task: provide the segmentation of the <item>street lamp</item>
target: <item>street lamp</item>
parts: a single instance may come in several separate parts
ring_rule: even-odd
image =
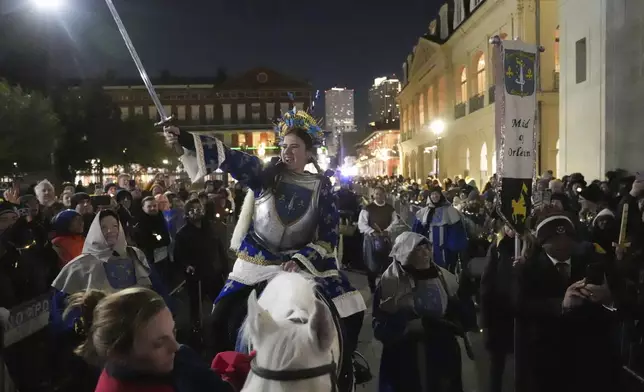
[[[167,165],[169,164],[169,160],[167,159],[163,159],[162,161],[163,165]]]
[[[63,7],[65,1],[61,0],[31,0],[31,1],[35,7],[36,8],[40,10],[47,11],[53,11],[58,10]]]
[[[445,123],[443,120],[437,119],[432,122],[429,127],[432,132],[438,137],[436,138],[440,138],[445,129]]]

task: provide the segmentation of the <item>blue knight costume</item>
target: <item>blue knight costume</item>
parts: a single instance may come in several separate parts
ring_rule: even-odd
[[[453,272],[458,262],[459,254],[467,249],[468,243],[467,234],[460,214],[445,198],[441,192],[441,200],[437,203],[433,203],[430,196],[428,199],[427,206],[418,211],[412,228],[413,232],[426,236],[432,245],[432,250],[434,261],[440,266]]]
[[[230,350],[230,341],[235,342],[237,330],[245,316],[245,306],[248,295],[253,288],[269,280],[282,270],[282,264],[294,259],[305,273],[313,277],[322,293],[331,301],[348,329],[358,329],[347,339],[357,345],[357,338],[366,306],[361,294],[351,286],[347,277],[338,270],[335,252],[339,237],[339,218],[331,183],[324,175],[307,172],[297,173],[286,170],[279,172],[274,186],[266,187],[266,177],[276,175],[265,168],[259,157],[231,149],[215,137],[180,132],[178,140],[184,151],[181,161],[193,182],[218,169],[231,174],[235,179],[249,188],[231,244],[238,256],[224,288],[215,301],[213,316],[216,334],[221,334],[218,322],[228,322],[227,330],[228,336],[214,336],[217,346],[215,352]],[[294,129],[304,129],[312,139],[314,148],[322,145],[325,136],[311,115],[294,107],[282,115],[275,128],[281,138]],[[242,316],[234,314],[238,308],[244,308]],[[220,342],[228,340],[228,347]]]

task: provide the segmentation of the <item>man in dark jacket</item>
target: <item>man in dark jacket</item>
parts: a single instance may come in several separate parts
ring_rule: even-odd
[[[151,195],[142,199],[142,213],[139,214],[138,222],[133,231],[135,240],[137,247],[143,251],[149,264],[154,266],[164,279],[166,283],[173,287],[174,282],[170,282],[169,271],[170,268],[169,261],[168,247],[170,243],[170,238],[164,217],[159,211],[157,202]]]
[[[346,179],[342,179],[342,187],[336,194],[336,205],[342,222],[341,226],[346,228],[355,227],[357,224],[360,211],[360,205],[358,197],[352,190],[350,180]],[[362,254],[361,250],[362,246],[362,238],[361,233],[357,230],[353,230],[353,233],[341,233],[342,237],[342,258],[341,263],[345,266],[350,266],[354,268],[358,268],[362,267]]]
[[[194,324],[199,314],[201,301],[206,297],[213,303],[222,288],[228,273],[228,265],[227,254],[218,241],[213,240],[214,235],[207,219],[204,218],[204,209],[199,200],[190,200],[185,204],[186,224],[177,232],[174,253],[174,261],[182,266],[187,275],[186,283],[189,293],[191,305],[191,314]],[[199,281],[201,285],[201,298],[198,289]]]
[[[491,245],[488,250],[486,267],[483,273],[480,286],[481,298],[481,321],[485,346],[490,358],[488,392],[500,392],[504,390],[503,383],[506,363],[514,350],[514,319],[515,313],[512,292],[513,266],[515,251],[514,231],[508,226],[504,224],[503,231]]]
[[[612,302],[611,289],[619,286],[612,269],[603,254],[599,254],[592,244],[577,242],[574,224],[570,218],[558,211],[545,210],[537,220],[536,233],[540,247],[525,261],[515,267],[515,308],[517,312],[517,334],[515,350],[517,387],[516,391],[555,392],[585,391],[600,392],[620,389],[615,385],[619,372],[618,350],[613,345],[612,333],[616,321],[614,312],[610,311]]]

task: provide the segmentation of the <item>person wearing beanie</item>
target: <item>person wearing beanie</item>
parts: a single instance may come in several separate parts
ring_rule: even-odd
[[[615,384],[620,367],[619,352],[613,349],[612,332],[618,321],[609,309],[613,301],[609,287],[619,284],[607,258],[590,243],[578,241],[574,223],[568,216],[556,209],[549,208],[541,211],[536,220],[535,233],[538,244],[537,249],[515,268],[515,300],[517,313],[516,376],[518,385],[533,385],[535,392],[596,391],[621,390]]]
[[[619,233],[618,223],[613,212],[609,207],[609,199],[602,190],[599,184],[593,183],[583,190],[579,195],[579,199],[582,209],[580,213],[580,237],[585,240],[595,243],[608,253],[613,255],[613,243],[617,242]]]
[[[83,217],[84,225],[84,231],[83,235],[86,236],[93,221],[95,216],[94,208],[91,202],[91,198],[89,194],[82,192],[78,192],[72,196],[70,208],[75,210],[77,212]]]
[[[118,190],[118,185],[114,183],[107,183],[104,188],[104,192],[112,197],[115,197],[116,193]]]
[[[54,236],[52,240],[52,246],[58,257],[58,266],[60,270],[68,263],[81,254],[85,239],[83,235],[84,231],[84,223],[82,215],[74,210],[69,209],[58,213],[53,219],[52,224],[54,231]]]

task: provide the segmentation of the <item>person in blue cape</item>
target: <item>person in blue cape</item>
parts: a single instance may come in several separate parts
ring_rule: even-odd
[[[373,321],[374,337],[383,344],[379,376],[379,392],[432,392],[436,391],[451,392],[462,392],[461,350],[456,336],[465,336],[458,317],[458,299],[454,296],[459,287],[456,276],[433,262],[429,241],[424,236],[411,232],[405,232],[396,238],[390,255],[394,260],[382,276],[373,298]]]
[[[257,286],[271,279],[283,270],[300,272],[314,278],[323,294],[331,301],[343,323],[343,332],[346,332],[344,354],[349,356],[343,363],[347,368],[339,384],[350,383],[352,376],[350,356],[355,349],[366,306],[363,297],[349,282],[348,278],[338,270],[335,253],[339,237],[339,217],[330,180],[317,165],[316,152],[324,144],[324,134],[313,117],[293,105],[276,124],[281,150],[279,159],[265,167],[260,158],[228,147],[215,137],[186,133],[175,127],[166,127],[166,141],[177,149],[179,143],[183,151],[181,160],[191,179],[195,181],[218,169],[231,174],[237,181],[249,187],[230,246],[237,252],[237,258],[225,286],[216,300],[212,315],[214,352],[228,351],[235,346],[238,330],[246,314],[246,302],[249,294]],[[307,164],[313,164],[318,173],[306,171]]]
[[[442,267],[454,272],[458,263],[460,253],[466,250],[468,246],[468,240],[466,231],[459,212],[448,202],[439,187],[435,187],[430,190],[427,206],[418,211],[412,228],[413,232],[426,236],[429,240],[432,246],[433,259],[435,263]]]

